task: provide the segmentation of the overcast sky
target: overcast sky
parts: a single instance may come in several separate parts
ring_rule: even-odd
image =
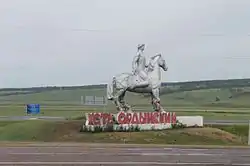
[[[23,87],[47,85],[74,85],[106,83],[116,74],[132,71],[132,60],[138,43],[146,43],[145,54],[147,58],[161,52],[170,68],[167,72],[162,71],[163,81],[189,81],[194,80],[240,78],[250,77],[250,0],[244,0],[0,0],[0,63],[1,75],[0,87]]]

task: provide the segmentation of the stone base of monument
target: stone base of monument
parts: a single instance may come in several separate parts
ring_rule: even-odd
[[[150,130],[154,130],[173,129],[176,125],[180,125],[187,127],[203,127],[203,116],[176,116],[176,112],[167,112],[163,113],[157,112],[134,112],[130,113],[126,112],[120,112],[116,114],[108,113],[86,113],[86,121],[83,125],[83,131],[93,131],[97,130],[102,131],[135,131]]]

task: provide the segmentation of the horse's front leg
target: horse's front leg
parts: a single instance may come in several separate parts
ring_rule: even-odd
[[[151,95],[152,102],[153,108],[155,111],[160,112],[165,112],[163,108],[160,103],[159,90],[159,88],[155,88],[157,89],[153,89]]]
[[[121,104],[124,110],[124,111],[129,112],[133,111],[131,110],[131,106],[126,103],[124,99],[125,97],[126,90],[124,90],[124,92],[120,95],[119,100],[119,101]]]
[[[154,112],[156,110],[154,102],[154,99],[153,92],[150,93],[151,99],[151,104]]]
[[[114,102],[118,111],[124,111],[123,101],[120,99],[123,98],[124,92],[124,91],[125,90],[121,89],[117,91],[114,98]]]
[[[118,112],[121,111],[121,106],[117,98],[114,98],[114,103]]]

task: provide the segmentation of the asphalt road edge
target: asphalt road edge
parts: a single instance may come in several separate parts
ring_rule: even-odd
[[[198,148],[215,149],[222,148],[220,149],[229,148],[250,148],[250,146],[244,145],[234,146],[236,145],[228,145],[224,146],[218,145],[181,145],[161,144],[125,144],[101,143],[86,143],[66,142],[17,142],[1,141],[0,143],[0,147],[5,147],[3,146],[12,147],[28,147],[58,147],[56,146],[65,147],[96,147],[100,148],[103,147],[108,148],[108,147],[112,148],[125,147],[130,147],[134,148],[139,147],[145,147],[145,148],[149,147],[154,147],[173,148],[179,148],[177,147],[184,148]]]

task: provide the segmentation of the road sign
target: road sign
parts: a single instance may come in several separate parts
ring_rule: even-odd
[[[26,109],[26,113],[29,114],[39,114],[40,112],[40,104],[27,104]]]

